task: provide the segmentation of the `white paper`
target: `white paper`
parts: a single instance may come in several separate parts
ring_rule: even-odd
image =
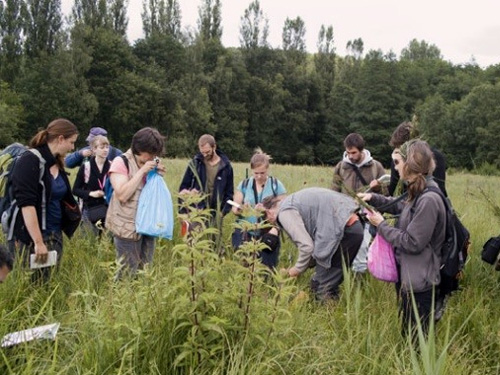
[[[241,205],[237,203],[232,200],[227,200],[227,203],[237,208],[241,209]]]
[[[8,347],[16,345],[21,343],[26,342],[32,341],[38,339],[49,339],[54,340],[59,329],[60,323],[55,323],[47,325],[40,326],[25,330],[7,334],[3,337],[0,347]]]
[[[57,252],[54,250],[48,252],[47,262],[43,263],[39,263],[35,262],[36,254],[31,254],[30,257],[30,269],[35,269],[53,266],[57,263]]]

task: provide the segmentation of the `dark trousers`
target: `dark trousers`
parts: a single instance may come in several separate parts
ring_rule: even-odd
[[[399,282],[396,286],[400,304],[399,309],[402,320],[402,326],[401,331],[404,338],[409,334],[411,334],[413,343],[416,344],[418,336],[418,322],[420,322],[424,336],[427,337],[430,322],[433,299],[433,290],[421,292],[408,292],[401,290]],[[416,307],[416,313],[412,299],[412,294],[415,301]]]
[[[258,253],[258,257],[261,261],[261,263],[265,265],[271,269],[275,269],[277,267],[279,260],[279,256],[281,244],[281,239],[276,248],[272,250],[263,250]],[[235,250],[239,248],[243,243],[248,241],[254,238],[258,239],[260,236],[253,236],[247,233],[244,234],[240,228],[236,228],[232,235],[232,245]]]
[[[29,269],[30,265],[30,255],[35,254],[34,245],[32,244],[27,244],[20,241],[11,240],[8,244],[9,251],[14,259],[21,256],[21,264],[25,267]],[[44,234],[43,239],[48,251],[56,250],[57,254],[57,263],[56,268],[58,268],[60,264],[63,252],[63,239],[62,232],[53,232],[49,234]],[[43,268],[39,268],[33,271],[32,276],[32,282],[47,282],[50,278],[53,267],[45,267]]]
[[[332,259],[330,268],[326,268],[316,263],[315,274],[311,281],[311,286],[312,290],[316,295],[317,299],[322,300],[333,299],[338,298],[339,292],[339,287],[343,280],[343,273],[342,262],[345,262],[347,269],[350,268],[362,242],[364,235],[364,226],[358,221],[349,227],[345,228],[343,237],[338,248],[335,252]]]

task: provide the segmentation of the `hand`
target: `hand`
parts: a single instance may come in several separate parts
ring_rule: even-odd
[[[85,150],[81,150],[81,155],[84,157],[90,157],[92,155],[92,151],[89,149],[83,149]]]
[[[382,215],[378,212],[376,211],[372,211],[374,212],[367,212],[367,214],[366,216],[370,223],[375,226],[378,227],[378,226],[384,219]]]
[[[279,235],[279,231],[277,227],[272,227],[269,231],[268,233],[274,235]]]
[[[179,192],[180,195],[189,194],[193,194],[193,195],[198,193],[199,191],[197,189],[193,188],[194,189],[184,189]]]
[[[141,168],[140,167],[140,171],[144,174],[146,174],[155,168],[158,164],[154,160],[150,160],[146,162],[145,162]]]
[[[96,191],[91,191],[89,194],[90,197],[95,198],[100,198],[104,197],[104,191],[100,190],[94,190]]]
[[[48,258],[48,251],[46,246],[44,242],[42,242],[38,244],[35,244],[34,248],[36,256],[35,257],[35,261],[36,263],[40,263],[42,264],[47,262]]]
[[[265,211],[265,209],[262,203],[260,202],[256,204],[255,207],[256,210]]]
[[[379,187],[380,185],[379,181],[376,179],[374,180],[372,180],[369,185],[370,188],[373,189]]]
[[[370,193],[358,193],[357,196],[363,200],[363,201],[368,202],[372,199],[372,194]]]
[[[235,215],[239,215],[241,213],[242,209],[239,207],[232,206],[231,212],[232,211]]]
[[[166,168],[164,164],[161,162],[160,162],[156,165],[157,167],[157,172],[161,175],[163,176],[166,172]]]
[[[296,277],[300,275],[300,271],[295,267],[292,267],[288,269],[288,275],[291,277]]]

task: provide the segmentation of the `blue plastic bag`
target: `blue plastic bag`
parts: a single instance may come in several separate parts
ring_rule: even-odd
[[[148,173],[146,183],[140,194],[136,216],[136,232],[140,234],[157,237],[172,239],[174,226],[173,205],[171,195],[163,178],[155,169]]]

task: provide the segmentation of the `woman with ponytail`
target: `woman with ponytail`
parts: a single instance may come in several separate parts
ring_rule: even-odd
[[[425,334],[428,330],[433,303],[440,280],[441,250],[445,240],[446,224],[446,208],[439,194],[431,190],[425,191],[429,187],[439,187],[432,177],[435,166],[433,154],[428,144],[421,140],[412,140],[405,143],[392,154],[394,165],[407,187],[407,198],[392,205],[389,204],[398,198],[386,197],[376,194],[359,194],[362,198],[376,208],[385,207],[384,212],[400,215],[395,226],[389,225],[381,214],[377,212],[368,215],[369,222],[377,228],[377,233],[389,242],[394,249],[399,275],[399,281],[396,285],[402,318],[402,331],[405,336],[409,333],[416,339],[416,329],[419,321]],[[416,316],[412,301],[413,297],[416,303],[418,315]]]
[[[15,217],[13,238],[9,239],[9,246],[13,255],[24,254],[24,258],[27,262],[31,253],[36,254],[36,262],[43,263],[47,262],[48,251],[56,250],[58,264],[61,259],[63,248],[62,231],[70,238],[78,226],[80,218],[80,212],[73,196],[67,174],[64,168],[64,158],[68,152],[72,151],[78,135],[77,127],[67,119],[55,119],[45,129],[38,132],[31,140],[29,144],[30,149],[22,154],[17,161],[12,175],[13,196],[20,213]],[[44,278],[48,277],[49,273],[48,268],[43,268]]]

